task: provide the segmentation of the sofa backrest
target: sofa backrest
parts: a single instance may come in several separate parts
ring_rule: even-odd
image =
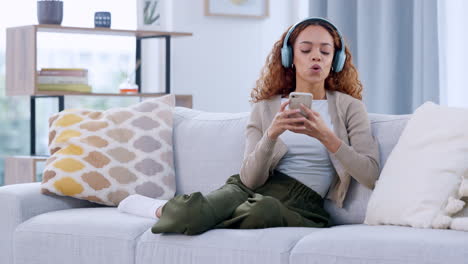
[[[173,147],[174,149],[174,161],[176,177],[176,194],[187,194],[198,191],[205,193],[217,189],[223,185],[229,176],[239,173],[245,144],[244,133],[249,116],[249,112],[241,113],[216,113],[206,112],[180,107],[176,107],[174,113]]]
[[[330,213],[333,224],[359,224],[364,222],[368,202],[372,192],[371,190],[358,183],[353,179],[352,179],[343,208],[338,208],[334,203],[329,200],[325,200],[325,209]],[[380,152],[380,169],[383,168],[387,159],[397,142],[405,126],[411,115],[393,115],[369,114],[372,132],[378,143]]]
[[[239,173],[240,167],[242,162],[245,143],[245,129],[249,116],[249,112],[237,113],[212,113],[180,107],[176,107],[174,113],[174,129],[173,133],[174,155],[174,161],[176,176],[177,194],[187,194],[198,191],[206,193],[221,187],[229,176]],[[355,224],[363,222],[368,201],[371,191],[353,181],[343,208],[338,208],[331,202],[326,200],[325,207],[330,213],[335,224]],[[380,158],[382,167],[398,139],[410,116],[406,115],[387,115],[369,114],[373,134],[379,143],[380,151]]]

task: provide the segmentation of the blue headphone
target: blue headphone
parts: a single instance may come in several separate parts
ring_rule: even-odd
[[[296,27],[301,24],[305,22],[312,22],[317,21],[324,22],[331,26],[337,33],[340,39],[341,45],[341,49],[336,51],[335,52],[333,61],[332,66],[332,70],[335,72],[339,72],[343,69],[346,59],[345,47],[344,42],[340,33],[338,29],[329,21],[323,18],[314,17],[308,18],[298,22],[291,27],[287,33],[285,37],[283,42],[283,46],[281,49],[281,53],[282,65],[286,68],[291,68],[293,61],[293,54],[292,47],[288,43],[289,37]]]

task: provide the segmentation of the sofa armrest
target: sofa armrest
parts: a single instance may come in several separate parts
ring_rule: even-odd
[[[74,208],[91,207],[100,206],[90,202],[69,197],[46,195],[41,193],[40,183],[29,183],[25,184],[17,184],[0,187],[0,256],[2,256],[2,263],[13,263],[13,235],[15,230],[18,225],[35,216],[48,212]]]

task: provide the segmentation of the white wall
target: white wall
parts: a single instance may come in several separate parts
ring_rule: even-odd
[[[173,38],[172,43],[172,92],[179,94],[192,94],[194,98],[194,109],[217,112],[237,112],[250,110],[249,98],[251,90],[254,86],[265,60],[273,45],[288,26],[294,22],[298,16],[304,16],[303,12],[297,12],[298,2],[303,4],[308,1],[297,0],[293,1],[270,0],[270,16],[265,19],[214,17],[204,16],[204,0],[173,0],[173,7],[172,27],[173,31],[192,32],[192,37]]]

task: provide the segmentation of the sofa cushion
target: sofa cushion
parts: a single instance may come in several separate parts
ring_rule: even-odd
[[[421,263],[442,264],[448,263],[455,264],[466,263],[468,256],[468,237],[465,232],[450,230],[421,229],[396,226],[345,225],[321,230],[309,235],[300,240],[291,252],[290,263],[299,264],[303,263],[312,264],[325,264],[329,263],[338,264],[368,263],[381,264],[410,263],[415,264]]]
[[[438,105],[432,102],[427,102],[416,109],[403,132],[397,144],[389,157],[369,202],[365,223],[374,225],[385,224],[401,225],[425,228],[454,228],[459,227],[468,232],[468,218],[458,220],[459,226],[451,226],[452,216],[463,209],[465,202],[461,200],[463,197],[468,198],[468,132],[468,109],[443,106]]]
[[[283,263],[288,263],[290,251],[299,240],[306,235],[316,232],[321,229],[311,228],[267,228],[265,229],[238,230],[234,229],[217,229],[208,231],[200,235],[194,236],[187,236],[175,234],[168,234],[156,235],[148,231],[142,236],[138,243],[137,247],[136,264],[154,263],[183,264],[189,263],[194,264],[242,263],[268,264]]]
[[[325,200],[325,209],[330,213],[333,224],[360,224],[364,222],[368,202],[372,193],[371,190],[358,183],[353,179],[350,185],[346,200],[345,200],[343,208],[338,208],[331,200]],[[369,114],[372,132],[379,145],[380,155],[380,160],[381,168],[383,167],[388,157],[398,140],[401,133],[410,117],[410,115],[391,115]]]
[[[205,193],[216,189],[223,185],[229,176],[239,173],[242,162],[245,142],[245,129],[249,117],[249,113],[214,113],[199,111],[181,107],[176,107],[174,111],[174,122],[173,137],[174,157],[176,177],[176,194],[187,194],[198,191]]]
[[[31,264],[35,263],[60,264],[104,263],[123,264],[134,263],[136,239],[153,225],[155,220],[119,213],[116,208],[83,208],[58,211],[42,214],[32,218],[17,227],[14,236],[15,264]]]

